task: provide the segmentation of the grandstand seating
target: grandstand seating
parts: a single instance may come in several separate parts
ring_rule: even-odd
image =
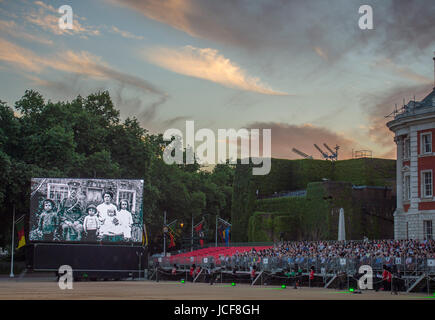
[[[187,252],[171,256],[170,261],[173,262],[182,260],[183,258],[187,258],[194,257],[196,262],[197,261],[203,258],[209,257],[213,257],[216,263],[219,264],[220,262],[219,258],[222,256],[226,257],[227,256],[232,256],[237,253],[243,253],[251,250],[255,248],[256,251],[273,248],[273,246],[244,246],[240,247],[210,247],[197,250],[191,252]]]

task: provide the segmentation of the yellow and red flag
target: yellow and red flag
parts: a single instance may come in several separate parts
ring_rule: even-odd
[[[17,232],[18,236],[18,244],[17,249],[19,249],[24,246],[26,245],[25,235],[24,224],[24,216],[23,216],[17,220],[16,225]]]
[[[148,246],[148,238],[146,226],[147,225],[143,224],[142,233],[142,246]]]

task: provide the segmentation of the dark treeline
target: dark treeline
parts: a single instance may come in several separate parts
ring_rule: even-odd
[[[34,177],[118,178],[129,179],[141,179],[145,180],[143,211],[152,251],[162,250],[162,233],[163,213],[166,209],[168,222],[176,219],[184,224],[183,229],[178,222],[176,248],[180,247],[182,237],[190,235],[192,215],[196,223],[205,218],[204,230],[206,235],[206,240],[214,241],[215,215],[219,214],[223,219],[230,219],[234,169],[228,165],[217,165],[212,172],[201,170],[199,164],[185,165],[168,165],[163,162],[162,155],[164,147],[168,142],[163,141],[162,135],[151,134],[141,126],[136,118],[131,118],[121,121],[119,112],[115,107],[107,91],[92,94],[85,98],[80,96],[71,101],[61,102],[45,101],[41,93],[27,89],[22,98],[12,107],[0,100],[0,247],[8,247],[10,243],[13,205],[15,205],[17,218],[23,214],[29,215],[30,179]]]

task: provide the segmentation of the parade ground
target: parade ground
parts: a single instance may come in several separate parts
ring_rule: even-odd
[[[211,286],[207,283],[185,283],[170,281],[101,281],[73,282],[73,289],[61,290],[55,280],[25,279],[16,279],[0,278],[0,300],[421,300],[428,300],[435,299],[435,296],[424,293],[400,293],[394,296],[389,292],[377,292],[370,290],[357,294],[344,290],[304,287],[296,289],[289,287],[283,288],[279,286],[251,286],[247,284],[222,284],[218,283]]]

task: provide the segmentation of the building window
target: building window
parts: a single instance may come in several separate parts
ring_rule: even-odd
[[[409,224],[410,223],[406,222],[406,239],[409,239]]]
[[[67,184],[60,184],[50,183],[49,182],[48,187],[47,197],[52,200],[59,202],[61,202],[63,199],[68,198],[69,192],[69,188]]]
[[[431,170],[429,171],[422,171],[422,175],[421,180],[422,178],[422,197],[425,198],[429,198],[433,196],[433,185],[432,172]]]
[[[99,204],[103,202],[103,198],[102,195],[104,190],[102,189],[104,188],[87,188],[87,201],[88,203],[92,203],[95,205]]]
[[[136,210],[135,205],[136,207],[136,193],[135,191],[127,190],[118,190],[117,198],[118,200],[118,205],[120,201],[121,200],[126,199],[129,203],[130,207],[129,209],[131,213],[134,213]]]
[[[404,199],[405,201],[409,201],[411,198],[411,188],[410,179],[410,175],[405,175],[404,180]]]
[[[424,154],[432,153],[432,134],[430,133],[425,133],[421,135],[421,153]]]
[[[410,140],[411,139],[408,138],[404,139],[404,143],[403,154],[404,159],[409,159],[411,155],[410,152]]]
[[[433,239],[432,234],[432,221],[430,220],[425,220],[424,223],[424,230],[425,240],[431,240]]]

